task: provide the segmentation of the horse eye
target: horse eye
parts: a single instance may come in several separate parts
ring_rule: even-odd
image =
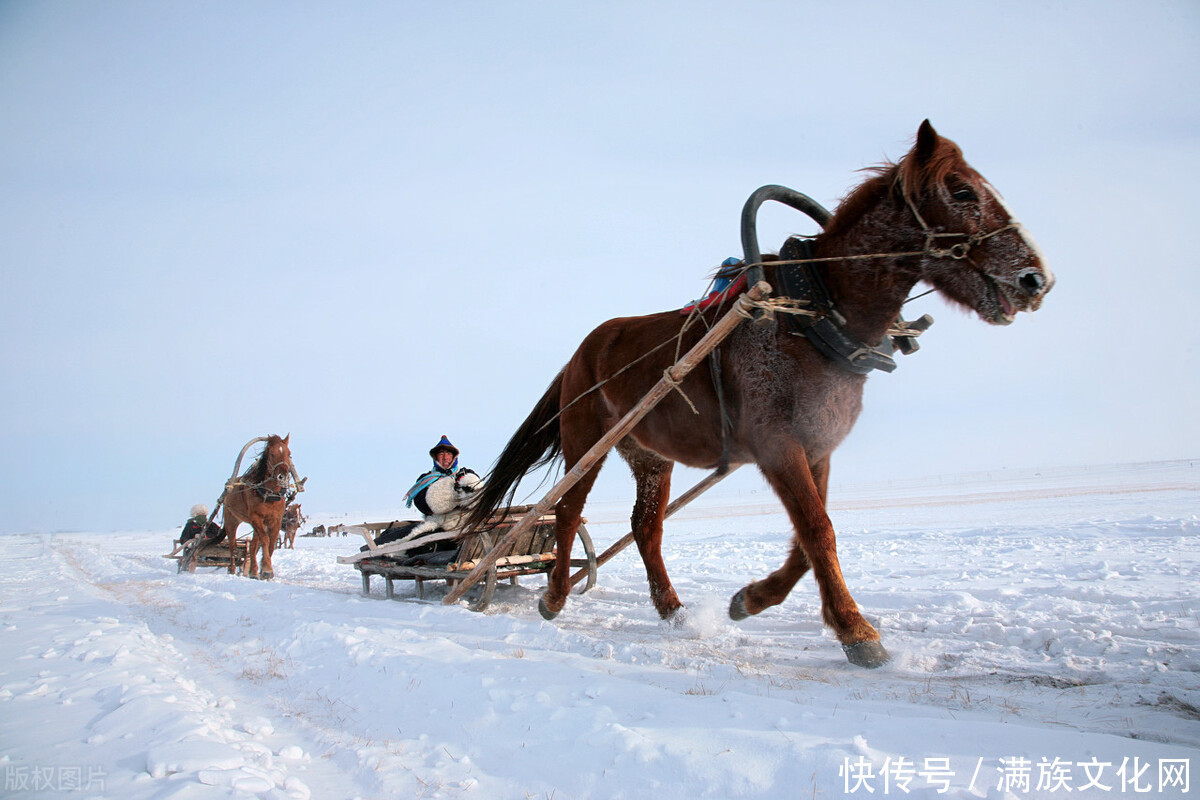
[[[977,197],[972,189],[965,187],[953,191],[952,194],[953,199],[959,202],[972,202],[977,201]]]

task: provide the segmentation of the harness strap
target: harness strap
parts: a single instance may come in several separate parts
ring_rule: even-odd
[[[732,422],[727,409],[723,387],[720,348],[716,347],[708,356],[711,377],[718,402],[721,437],[721,454],[717,469],[722,473],[728,471],[730,460],[730,436],[732,432]]]
[[[857,374],[866,374],[876,369],[892,373],[897,365],[890,355],[849,335],[844,329],[845,322],[834,306],[827,288],[812,263],[813,249],[811,240],[794,238],[788,240],[780,251],[780,261],[797,262],[781,264],[775,273],[780,295],[800,300],[809,299],[814,315],[788,315],[785,321],[790,334],[806,337],[818,351],[848,371]]]
[[[259,498],[267,502],[275,502],[281,500],[285,500],[290,503],[294,498],[296,494],[294,490],[281,491],[269,491],[260,485],[255,487],[255,491]]]

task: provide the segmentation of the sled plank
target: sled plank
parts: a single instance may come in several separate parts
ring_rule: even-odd
[[[438,531],[412,540],[401,542],[394,542],[379,546],[375,549],[357,553],[347,556],[341,556],[337,558],[338,563],[347,564],[354,564],[364,559],[395,555],[423,545],[456,538],[460,535],[460,531]]]

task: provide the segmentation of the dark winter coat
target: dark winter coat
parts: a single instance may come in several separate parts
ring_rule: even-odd
[[[179,541],[185,543],[204,530],[205,534],[204,538],[211,543],[215,543],[224,537],[224,530],[214,522],[207,522],[205,517],[193,517],[188,520],[183,529]]]

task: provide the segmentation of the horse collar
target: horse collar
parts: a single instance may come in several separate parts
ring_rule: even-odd
[[[877,346],[868,345],[851,336],[845,329],[845,319],[836,309],[826,286],[813,265],[813,249],[811,240],[792,238],[780,250],[780,259],[791,263],[780,264],[776,273],[778,295],[798,301],[816,314],[810,315],[786,314],[786,324],[790,334],[806,337],[820,353],[831,360],[839,367],[854,374],[866,374],[877,369],[887,372],[895,371],[897,365],[893,358]],[[890,347],[891,341],[885,336],[881,344]]]
[[[295,497],[294,493],[282,490],[272,492],[260,485],[255,487],[256,494],[265,502],[275,502],[281,500],[286,500],[289,502]]]

